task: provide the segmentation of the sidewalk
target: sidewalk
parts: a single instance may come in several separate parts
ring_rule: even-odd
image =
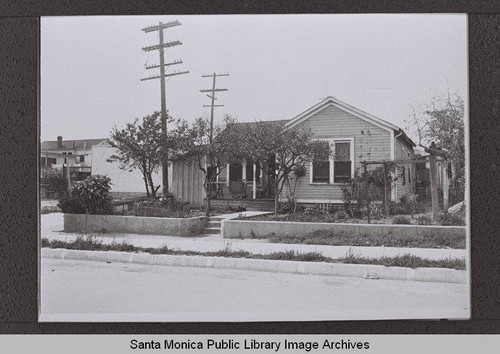
[[[233,251],[246,251],[251,253],[266,254],[293,250],[300,253],[316,252],[332,258],[339,258],[351,255],[369,258],[379,258],[385,256],[391,257],[400,255],[409,254],[433,260],[456,258],[466,259],[467,250],[447,249],[399,248],[391,247],[360,247],[290,244],[284,244],[270,243],[265,240],[233,239],[224,239],[220,236],[207,236],[185,237],[150,235],[122,234],[105,233],[107,234],[94,234],[95,238],[106,244],[126,242],[137,247],[150,247],[157,248],[166,246],[170,249],[175,249],[187,251],[210,252],[227,249]],[[41,215],[41,237],[51,240],[73,241],[80,235],[75,233],[63,233],[63,213],[57,213],[51,214]],[[224,216],[228,218],[237,217],[238,213]]]

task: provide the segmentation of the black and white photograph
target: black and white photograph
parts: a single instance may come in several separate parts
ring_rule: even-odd
[[[40,29],[40,119],[39,176],[40,223],[39,322],[183,322],[332,321],[441,319],[462,320],[471,318],[468,52],[467,15],[461,14],[290,14],[286,15],[206,15],[41,17]]]

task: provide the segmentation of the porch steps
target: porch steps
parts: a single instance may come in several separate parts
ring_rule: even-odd
[[[204,230],[203,234],[209,236],[211,235],[216,236],[221,236],[221,220],[223,220],[223,218],[219,217],[210,217],[207,224],[206,228]]]

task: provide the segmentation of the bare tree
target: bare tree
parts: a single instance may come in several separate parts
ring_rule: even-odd
[[[434,97],[422,110],[417,110],[412,106],[413,113],[407,121],[408,125],[408,130],[414,134],[418,139],[420,146],[425,147],[435,146],[446,151],[448,161],[451,167],[451,188],[456,200],[463,199],[465,187],[465,156],[464,133],[464,104],[463,100],[460,96],[448,94]]]

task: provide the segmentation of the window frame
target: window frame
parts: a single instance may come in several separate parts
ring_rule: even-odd
[[[335,143],[350,143],[350,156],[349,156],[351,164],[351,178],[355,177],[354,176],[354,137],[341,137],[339,138],[319,138],[314,140],[319,141],[327,141],[329,145],[332,150],[332,153],[329,159],[329,182],[313,182],[313,160],[310,161],[309,175],[310,179],[309,183],[312,185],[343,185],[345,182],[334,182],[335,178],[335,166],[334,162],[335,150]]]

